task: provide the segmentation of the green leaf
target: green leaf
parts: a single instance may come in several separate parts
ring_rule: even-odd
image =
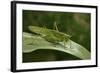
[[[67,39],[69,40],[65,42],[67,43],[61,42],[57,43],[53,43],[48,41],[44,38],[39,35],[26,33],[27,32],[23,32],[23,50],[22,48],[23,53],[27,53],[32,52],[36,50],[43,49],[48,49],[61,51],[67,53],[68,53],[77,57],[81,59],[90,59],[90,53],[87,49],[80,45],[76,43],[69,39]]]

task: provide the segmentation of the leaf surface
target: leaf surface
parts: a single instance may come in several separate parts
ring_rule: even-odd
[[[77,57],[81,59],[90,59],[90,53],[87,49],[80,45],[69,39],[66,43],[63,42],[53,43],[46,40],[44,39],[46,38],[44,38],[39,35],[32,34],[24,32],[23,33],[23,47],[22,52],[25,53],[33,52],[33,51],[41,49],[48,49],[61,51],[67,53],[68,53]]]

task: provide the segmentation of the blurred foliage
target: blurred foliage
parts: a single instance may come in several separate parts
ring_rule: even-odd
[[[35,62],[48,61],[56,61],[69,60],[81,60],[81,59],[77,57],[70,54],[59,51],[55,50],[47,50],[49,49],[43,50],[45,49],[41,50],[42,49],[38,50],[37,50],[33,52],[32,52],[25,54],[27,53],[23,53],[24,59],[23,57],[23,62]],[[66,57],[67,57],[67,58],[66,59]]]
[[[80,44],[86,48],[87,48],[88,51],[91,51],[90,42],[90,18],[91,18],[89,13],[76,13],[72,12],[74,13],[70,12],[59,12],[43,11],[37,11],[23,10],[23,32],[27,32],[31,33],[30,32],[28,28],[28,26],[32,25],[34,26],[45,27],[51,29],[55,29],[54,26],[55,21],[58,27],[59,31],[70,35],[73,37],[70,39]],[[23,53],[23,60],[27,61],[25,60],[28,59],[26,60],[30,59],[27,57],[33,57],[30,55],[34,55],[32,56],[36,55],[34,54],[35,52],[33,53]],[[74,60],[73,56],[70,57]],[[55,54],[59,52],[57,50]],[[65,60],[65,58],[63,59],[61,60]],[[43,55],[43,51],[42,54],[40,55]],[[69,59],[66,59],[66,61],[67,60]],[[45,53],[47,53],[46,51]],[[57,59],[59,59],[58,57]],[[63,53],[62,54],[63,56]],[[48,57],[49,59],[49,56]]]

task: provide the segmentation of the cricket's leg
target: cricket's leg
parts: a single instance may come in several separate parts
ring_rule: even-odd
[[[66,42],[65,37],[63,41],[64,45],[64,49],[67,48],[72,48],[71,45],[71,41],[69,39],[69,46],[66,47]]]
[[[71,40],[70,42],[70,49],[71,47]]]
[[[54,24],[54,28],[57,30],[55,31],[59,31],[55,20]]]
[[[64,45],[64,49],[66,49],[66,44],[65,37],[63,41]]]

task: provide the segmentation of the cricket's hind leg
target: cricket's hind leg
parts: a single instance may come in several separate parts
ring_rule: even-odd
[[[54,23],[54,30],[59,31],[56,21]]]
[[[65,39],[63,40],[64,48],[65,50],[66,48],[71,49],[71,43],[70,39],[68,45],[67,42]]]
[[[67,41],[63,40],[64,45],[64,49],[66,49],[66,42]]]

